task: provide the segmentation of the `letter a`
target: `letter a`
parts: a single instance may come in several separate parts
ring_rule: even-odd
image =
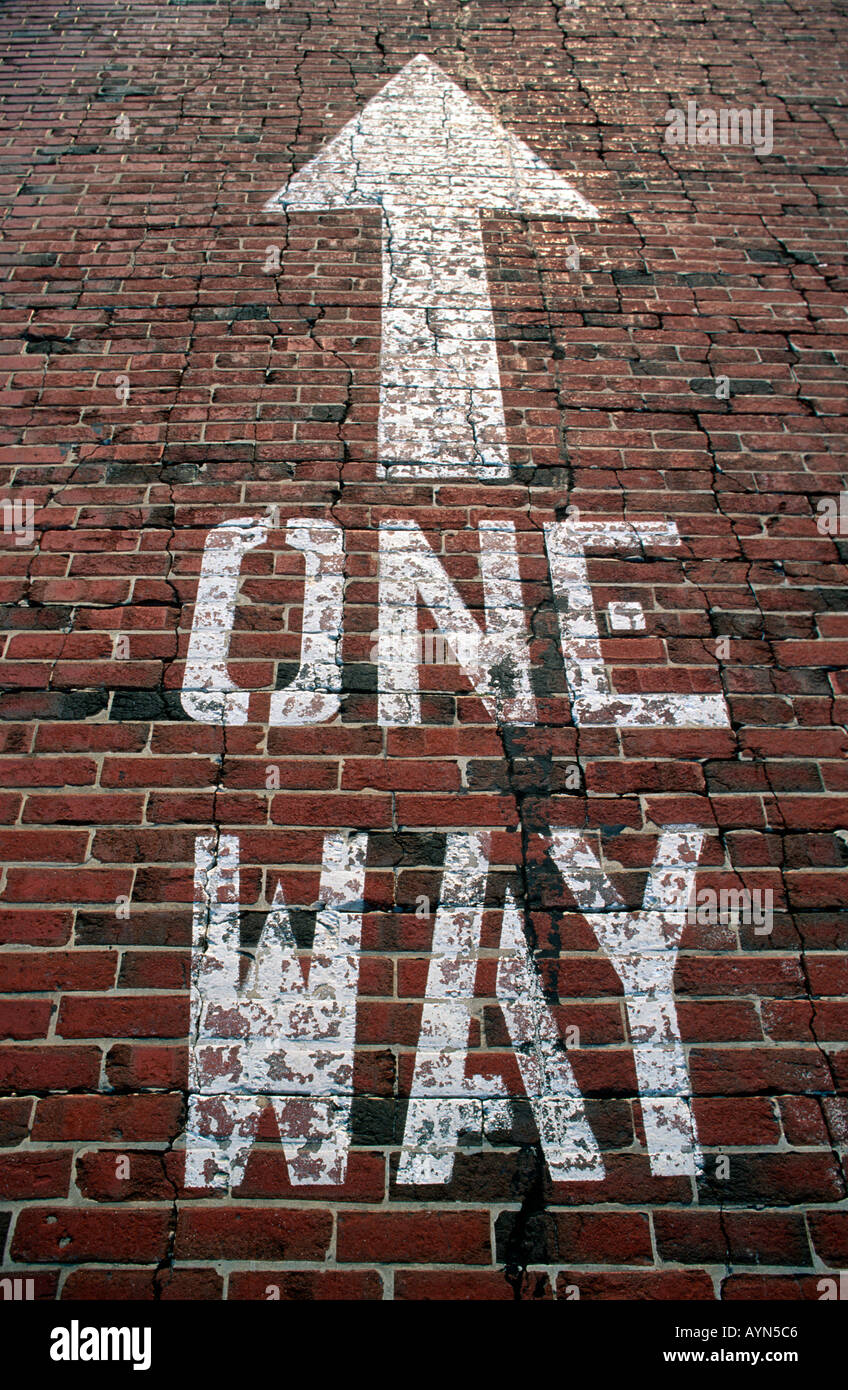
[[[481,570],[486,614],[486,631],[477,624],[416,523],[394,520],[380,525],[380,553],[379,722],[384,725],[412,725],[421,723],[418,677],[417,602],[419,594],[462,664],[480,699],[497,722],[525,725],[535,722],[536,708],[531,685],[523,603],[514,526],[511,522],[482,522],[479,529]]]
[[[484,1133],[503,1128],[509,1104],[503,1078],[467,1073],[469,1028],[478,962],[488,864],[488,836],[458,833],[448,835],[440,905],[437,911],[425,1001],[398,1176],[398,1184],[432,1184],[450,1181],[460,1133],[469,1133],[480,1141]],[[551,1176],[556,1180],[602,1178],[604,1171],[597,1144],[586,1119],[580,1092],[555,1024],[545,1004],[512,896],[508,894],[503,917],[502,950],[497,983],[498,1000],[513,1043],[524,1088],[534,1115]]]

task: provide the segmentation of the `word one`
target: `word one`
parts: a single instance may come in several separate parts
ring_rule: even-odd
[[[379,526],[378,721],[386,727],[421,724],[418,666],[421,653],[413,618],[420,598],[491,716],[500,723],[531,726],[537,719],[514,523],[507,520],[482,520],[477,528],[486,626],[475,620],[417,523],[393,518]],[[543,528],[564,667],[576,725],[635,727],[723,727],[730,721],[721,693],[617,693],[612,690],[603,657],[598,623],[588,577],[586,549],[637,551],[642,547],[675,548],[682,544],[674,521],[570,518]],[[336,717],[342,705],[341,645],[345,575],[343,529],[328,519],[292,518],[285,523],[286,542],[304,554],[305,567],[300,665],[287,687],[269,694],[267,722],[276,726],[317,724]],[[223,522],[209,532],[205,545],[181,694],[183,708],[191,718],[204,723],[236,725],[248,722],[251,692],[236,685],[227,668],[243,556],[268,540],[271,517],[250,517]],[[626,621],[632,631],[645,628],[640,604],[629,603]],[[623,610],[614,608],[610,624],[620,631]]]

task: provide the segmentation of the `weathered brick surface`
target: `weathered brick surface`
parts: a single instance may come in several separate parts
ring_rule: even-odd
[[[834,0],[814,4],[469,0],[417,4],[85,3],[59,9],[10,0],[0,15],[8,100],[2,120],[5,285],[0,366],[0,492],[35,502],[33,543],[0,532],[0,997],[0,1229],[4,1269],[35,1275],[39,1299],[351,1299],[815,1299],[821,1274],[846,1268],[848,770],[846,541],[817,528],[817,503],[845,489],[846,423],[844,9]],[[423,53],[598,207],[597,221],[488,212],[482,222],[511,466],[504,480],[377,480],[382,268],[379,210],[265,212],[265,203],[416,54]],[[301,949],[312,939],[325,832],[369,831],[356,1014],[350,1156],[344,1184],[292,1182],[271,1114],[264,1112],[242,1181],[225,1194],[184,1187],[195,836],[237,837],[244,939],[251,945],[281,883]],[[433,946],[434,918],[450,831],[492,833],[469,1065],[524,1095],[495,976],[506,889],[518,899],[549,1007],[569,1055],[606,1170],[602,1181],[553,1181],[525,1100],[504,1128],[461,1144],[449,1182],[400,1184],[398,1167]],[[704,1165],[699,1175],[653,1175],[622,983],[547,854],[551,829],[587,831],[626,906],[638,910],[663,827],[701,828],[698,886],[772,891],[773,932],[688,923],[673,980]],[[500,722],[456,665],[422,664],[417,725],[389,728],[377,718],[378,524],[414,519],[472,613],[483,617],[479,523],[513,522],[537,710],[529,727]],[[606,665],[616,692],[723,693],[731,722],[719,728],[596,728],[573,720],[542,529],[573,507],[589,518],[673,520],[680,549],[590,553],[587,564]],[[267,543],[244,554],[228,672],[252,696],[246,723],[222,727],[190,719],[180,700],[204,545],[213,526],[280,506]],[[287,517],[331,520],[345,532],[344,671],[340,713],[311,727],[269,725],[269,694],[292,680],[301,653],[304,560],[285,540]],[[771,108],[775,149],[671,147],[664,140],[666,108],[702,105]],[[643,604],[646,632],[614,632],[606,608],[621,598]]]

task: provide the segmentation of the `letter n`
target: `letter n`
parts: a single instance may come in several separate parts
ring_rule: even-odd
[[[531,685],[525,621],[514,526],[509,522],[482,522],[479,529],[481,566],[486,618],[485,631],[477,624],[416,523],[396,520],[380,524],[380,561],[379,722],[384,725],[412,725],[421,723],[418,671],[417,606],[420,595],[491,716],[501,722],[523,725],[534,723],[537,713]]]

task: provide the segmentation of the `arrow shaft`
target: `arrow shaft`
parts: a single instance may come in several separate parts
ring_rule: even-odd
[[[383,206],[383,288],[380,403],[378,432],[380,476],[398,478],[508,477],[508,450],[493,318],[479,216],[475,209]]]

